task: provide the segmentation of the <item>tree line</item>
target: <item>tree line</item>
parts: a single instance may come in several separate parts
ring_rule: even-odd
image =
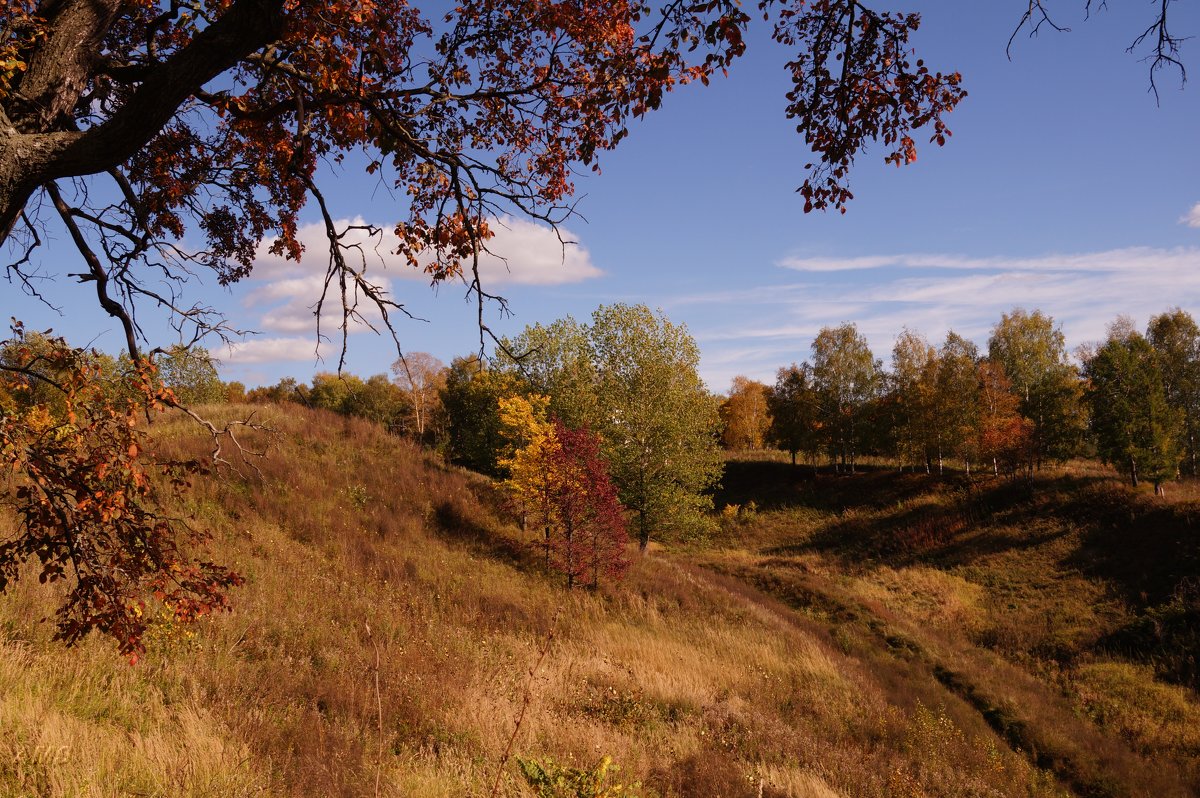
[[[590,473],[585,482],[595,487],[604,472],[644,551],[652,536],[668,531],[689,535],[709,526],[710,490],[721,474],[719,399],[709,392],[698,375],[699,348],[685,327],[642,305],[616,304],[597,308],[588,324],[566,317],[548,325],[534,324],[512,338],[502,339],[490,358],[473,354],[453,359],[448,368],[427,354],[410,355],[392,366],[392,378],[382,374],[365,379],[351,375],[317,374],[310,386],[290,378],[244,394],[249,402],[293,401],[341,413],[367,417],[443,452],[450,461],[503,480],[517,497],[523,514],[564,534],[573,523],[562,502],[593,501],[588,517],[612,519],[603,490],[559,492],[559,506],[551,511],[549,483],[582,484],[566,473]],[[581,560],[568,544],[547,533],[547,560],[560,556],[570,583],[582,578]],[[590,559],[592,581],[604,567],[612,569],[618,558]],[[611,535],[626,535],[624,528],[609,524]]]
[[[941,473],[948,467],[1027,477],[1045,464],[1080,456],[1098,457],[1123,472],[1136,487],[1144,479],[1161,494],[1165,480],[1197,473],[1197,426],[1200,422],[1200,329],[1188,313],[1178,308],[1153,317],[1143,333],[1124,317],[1112,322],[1106,339],[1068,353],[1062,333],[1046,313],[1013,309],[994,325],[985,352],[953,331],[936,347],[914,330],[898,335],[886,370],[852,322],[819,331],[808,360],[779,369],[774,386],[738,376],[727,396],[714,396],[698,377],[699,349],[685,327],[644,306],[619,304],[599,307],[586,324],[568,317],[501,340],[491,356],[467,355],[445,364],[416,352],[369,379],[324,372],[305,385],[291,378],[248,391],[241,384],[221,382],[213,359],[199,348],[175,347],[157,355],[153,363],[71,348],[62,341],[18,327],[0,349],[0,422],[6,459],[31,464],[40,491],[69,498],[71,528],[91,529],[89,542],[127,536],[143,570],[129,579],[109,580],[72,538],[61,536],[62,517],[38,513],[48,504],[30,503],[21,521],[23,532],[0,549],[0,591],[31,556],[39,560],[47,580],[84,572],[59,615],[59,636],[73,641],[97,626],[121,639],[122,649],[136,657],[143,629],[135,613],[102,609],[137,606],[131,595],[159,591],[183,614],[196,615],[224,605],[224,590],[239,577],[208,563],[190,562],[175,543],[186,537],[155,511],[160,501],[138,458],[145,445],[144,397],[157,397],[153,409],[225,402],[294,402],[373,420],[426,446],[440,449],[450,461],[495,476],[507,487],[526,524],[542,533],[546,562],[564,573],[569,586],[590,586],[624,571],[627,528],[645,550],[653,535],[697,533],[712,524],[711,493],[722,472],[721,444],[733,449],[772,446],[839,472],[854,472],[862,456],[888,457],[901,468]],[[196,574],[167,588],[161,574]],[[126,552],[116,538],[104,551]]]
[[[600,436],[623,502],[635,511],[639,540],[644,546],[654,528],[676,518],[696,524],[706,506],[705,491],[719,479],[720,467],[712,442],[715,435],[726,449],[778,448],[814,465],[828,463],[836,472],[854,472],[861,456],[888,457],[901,468],[943,473],[949,463],[968,473],[982,469],[998,475],[1031,475],[1045,464],[1096,456],[1125,474],[1135,486],[1145,479],[1158,489],[1177,474],[1197,475],[1197,426],[1200,422],[1200,331],[1189,313],[1177,308],[1153,317],[1141,333],[1124,317],[1112,322],[1107,339],[1068,352],[1064,336],[1048,314],[1017,308],[1001,316],[983,349],[951,330],[939,347],[907,328],[896,337],[887,369],[852,322],[821,329],[811,344],[811,358],[780,369],[772,386],[738,375],[724,397],[707,393],[697,375],[699,352],[684,328],[642,306],[599,307],[590,326],[568,317],[501,340],[490,358],[474,354],[454,359],[448,367],[422,352],[409,356],[407,373],[397,361],[391,377],[318,374],[310,387],[291,379],[244,394],[248,401],[289,400],[372,419],[442,451],[454,462],[503,479],[511,441],[499,414],[500,400],[516,395],[548,397],[547,416],[570,429],[588,429]]]
[[[1197,425],[1200,412],[1200,331],[1190,314],[1178,308],[1153,317],[1143,334],[1124,316],[1111,323],[1106,341],[1079,347],[1071,358],[1062,333],[1049,315],[1018,308],[1000,317],[982,353],[972,342],[951,331],[940,346],[931,345],[920,333],[906,329],[897,337],[887,371],[852,322],[822,329],[811,343],[811,359],[779,369],[774,386],[737,376],[721,406],[723,445],[736,450],[773,446],[815,464],[826,460],[837,471],[854,472],[859,456],[887,456],[904,468],[943,472],[949,460],[967,472],[984,467],[996,474],[1030,475],[1048,462],[1061,462],[1076,456],[1096,456],[1125,474],[1135,486],[1145,479],[1161,494],[1165,480],[1197,473]]]

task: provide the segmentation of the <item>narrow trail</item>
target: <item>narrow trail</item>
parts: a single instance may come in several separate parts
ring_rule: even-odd
[[[1079,714],[1058,691],[990,651],[971,644],[962,636],[941,634],[874,603],[862,601],[832,578],[797,560],[775,556],[727,558],[709,555],[669,555],[678,566],[744,600],[765,608],[790,625],[817,636],[879,677],[877,681],[891,689],[893,700],[902,705],[914,695],[938,695],[944,703],[957,702],[966,707],[1005,744],[1034,765],[1053,774],[1073,795],[1089,798],[1144,796],[1148,798],[1184,798],[1195,794],[1175,765],[1147,760]],[[849,636],[859,644],[850,648],[842,642]]]

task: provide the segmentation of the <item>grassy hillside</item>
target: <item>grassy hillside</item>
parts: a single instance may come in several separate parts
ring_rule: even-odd
[[[880,469],[850,477],[835,477],[772,462],[731,462],[723,500],[736,503],[757,501],[763,510],[727,528],[722,549],[695,555],[710,567],[759,587],[824,624],[831,641],[885,672],[905,672],[900,691],[933,682],[976,711],[1006,742],[1080,795],[1193,795],[1200,791],[1200,710],[1195,652],[1200,651],[1200,507],[1185,485],[1170,502],[1134,491],[1084,464],[1026,483],[987,479],[939,478]]]
[[[161,618],[147,658],[132,668],[102,639],[68,651],[48,642],[54,593],[31,580],[0,600],[0,796],[529,796],[514,757],[588,768],[609,755],[640,797],[1189,795],[1196,789],[1199,715],[1188,656],[1195,601],[1170,580],[1195,571],[1190,504],[1161,509],[1107,487],[1062,483],[1029,495],[1002,486],[982,489],[885,474],[814,481],[783,463],[731,463],[724,502],[757,502],[758,513],[727,518],[724,532],[708,545],[668,546],[637,560],[626,582],[594,592],[567,591],[505,512],[489,482],[445,466],[366,423],[291,407],[266,411],[272,454],[244,474],[225,473],[198,482],[185,509],[215,533],[214,556],[246,576],[230,612],[186,631]],[[183,423],[168,423],[156,433],[165,451],[193,451],[202,444]]]

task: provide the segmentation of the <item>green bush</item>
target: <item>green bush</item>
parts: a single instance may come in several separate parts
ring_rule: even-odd
[[[515,758],[526,781],[536,792],[538,798],[638,798],[631,790],[637,788],[637,784],[627,786],[608,782],[610,775],[615,775],[619,769],[609,756],[605,756],[592,768],[578,768],[562,765],[548,757],[542,760]]]

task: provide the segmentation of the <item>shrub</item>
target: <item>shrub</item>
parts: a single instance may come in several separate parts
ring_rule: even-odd
[[[619,769],[608,756],[604,756],[594,767],[577,768],[560,764],[548,757],[542,760],[516,758],[517,762],[527,783],[536,791],[538,798],[638,798],[631,791],[639,786],[609,783],[610,774],[615,774]]]

